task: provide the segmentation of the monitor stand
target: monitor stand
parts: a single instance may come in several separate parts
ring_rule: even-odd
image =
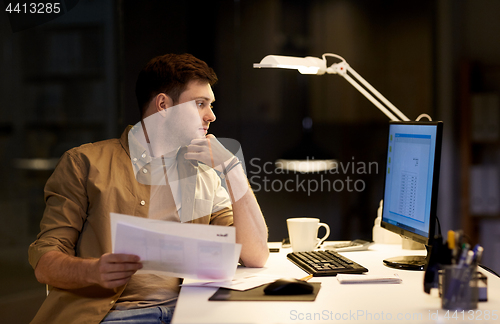
[[[430,254],[430,247],[427,245],[425,245],[427,252],[427,256],[404,256],[394,257],[383,260],[384,264],[389,267],[404,270],[410,270],[423,271],[428,261],[428,257]]]

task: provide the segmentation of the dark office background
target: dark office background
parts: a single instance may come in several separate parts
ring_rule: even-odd
[[[369,239],[383,189],[383,176],[388,119],[341,77],[333,75],[315,76],[302,75],[292,70],[252,69],[267,54],[320,57],[324,52],[342,55],[351,66],[411,119],[424,112],[445,123],[440,190],[439,213],[443,230],[465,227],[472,239],[486,244],[489,260],[500,259],[500,234],[499,215],[472,218],[469,212],[469,167],[482,163],[498,166],[499,140],[476,144],[471,138],[470,93],[498,92],[500,88],[500,2],[493,0],[422,0],[408,1],[386,0],[274,0],[168,1],[80,0],[73,9],[53,21],[14,33],[6,12],[0,13],[0,286],[0,320],[24,324],[32,318],[44,298],[45,287],[37,283],[27,260],[27,246],[35,239],[44,206],[43,187],[60,155],[67,149],[85,143],[119,136],[126,125],[136,123],[139,117],[134,92],[136,75],[150,58],[167,53],[191,53],[207,62],[218,73],[219,81],[214,88],[216,121],[209,130],[218,137],[234,138],[241,143],[249,177],[268,224],[270,241],[278,241],[287,236],[286,218],[298,216],[316,217],[329,224],[332,231],[329,240],[362,238]],[[270,165],[305,136],[301,121],[308,116],[314,121],[309,135],[328,156],[345,164],[356,163],[356,168],[335,174],[277,174]],[[307,193],[307,183],[338,180],[347,185],[349,179],[363,185],[363,190],[327,190]],[[304,180],[306,190],[277,190],[287,179],[297,184]],[[379,166],[362,172],[357,167],[370,164]],[[256,171],[265,165],[268,173]],[[494,261],[487,261],[491,267],[499,267]]]

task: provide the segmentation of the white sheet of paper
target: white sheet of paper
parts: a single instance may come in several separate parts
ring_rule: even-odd
[[[161,224],[142,218],[115,214],[111,221],[113,237],[113,253],[122,253],[138,255],[144,267],[139,272],[152,272],[175,277],[216,280],[230,280],[234,277],[241,249],[241,245],[233,242],[226,242],[234,230],[222,231],[222,226],[191,224],[182,224],[171,222],[159,221],[167,224]],[[207,238],[214,236],[214,240],[200,239],[199,237]],[[136,219],[145,221],[139,223]],[[170,229],[170,225],[176,229]],[[129,222],[132,217],[133,221]]]
[[[241,276],[236,275],[232,280],[228,281],[209,281],[189,280],[185,280],[181,286],[208,287],[219,287],[242,291],[257,287],[274,281],[282,277],[280,276],[276,276],[260,274],[253,274],[247,273]]]
[[[112,242],[115,242],[116,226],[117,222],[121,222],[127,224],[150,231],[184,237],[193,238],[204,240],[209,240],[218,242],[235,243],[235,228],[232,226],[223,226],[199,224],[180,223],[163,221],[164,220],[151,219],[115,213],[110,213],[111,225],[111,232]]]

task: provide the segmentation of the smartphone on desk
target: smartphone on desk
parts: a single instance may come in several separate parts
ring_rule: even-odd
[[[326,243],[321,247],[325,250],[333,250],[337,252],[341,252],[362,251],[366,250],[375,242],[364,241],[366,240],[363,240],[357,239],[352,241],[332,242]]]

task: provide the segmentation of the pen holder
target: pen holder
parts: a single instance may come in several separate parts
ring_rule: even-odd
[[[449,310],[468,310],[477,308],[478,298],[478,277],[476,273],[476,265],[467,265],[463,266],[453,265],[445,265],[441,271],[439,278],[441,289],[442,308]]]

